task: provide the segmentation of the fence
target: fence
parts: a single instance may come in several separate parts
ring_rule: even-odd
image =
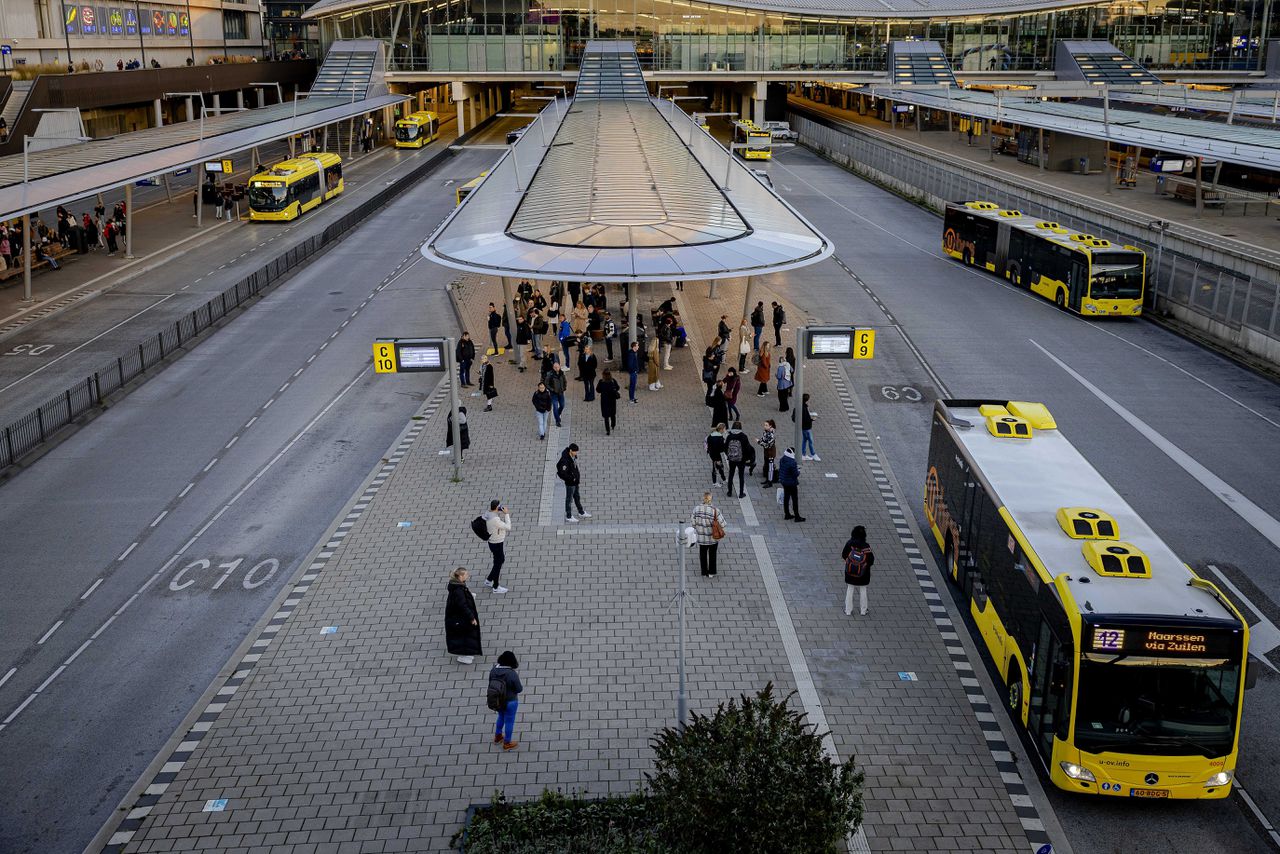
[[[69,387],[39,407],[9,424],[0,436],[0,470],[10,466],[80,416],[102,404],[104,397],[121,388],[159,363],[238,307],[252,299],[314,255],[340,239],[368,216],[385,206],[393,198],[416,183],[451,153],[446,149],[432,156],[391,186],[379,192],[317,234],[303,240],[212,299],[142,341],[81,381]]]
[[[940,212],[948,201],[982,199],[1041,219],[1055,221],[1073,230],[1098,235],[1143,249],[1148,255],[1148,308],[1165,309],[1202,329],[1228,346],[1240,348],[1274,362],[1280,361],[1280,292],[1276,280],[1243,273],[1167,247],[1165,237],[1173,232],[1159,230],[1152,222],[1124,221],[1116,216],[1090,216],[1084,205],[993,176],[964,161],[905,146],[900,140],[886,141],[854,128],[845,129],[793,112],[788,116],[802,143],[828,159]],[[1180,234],[1182,244],[1190,242]]]

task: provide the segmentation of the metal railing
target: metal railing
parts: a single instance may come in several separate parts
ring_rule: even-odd
[[[788,116],[802,143],[821,155],[874,181],[889,186],[936,209],[938,200],[953,201],[979,199],[993,202],[1003,208],[1015,209],[1036,218],[1055,221],[1072,230],[1094,234],[1143,249],[1148,254],[1148,306],[1158,308],[1161,301],[1184,307],[1232,330],[1248,329],[1271,338],[1280,338],[1280,289],[1275,281],[1242,274],[1166,247],[1156,223],[1123,223],[1115,217],[1091,219],[1073,205],[1054,204],[1052,198],[947,159],[923,153],[853,130],[844,130],[791,111]]]

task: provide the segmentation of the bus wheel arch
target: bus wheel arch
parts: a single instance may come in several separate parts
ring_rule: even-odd
[[[1059,309],[1066,309],[1067,297],[1065,289],[1059,288],[1055,294],[1055,303]]]
[[[944,570],[948,578],[957,584],[959,583],[957,551],[955,547],[955,540],[951,531],[949,529],[945,535],[944,554]]]
[[[963,253],[962,262],[967,266],[972,266],[972,256],[969,250],[967,248]]]
[[[1024,682],[1020,666],[1016,657],[1010,657],[1007,668],[1006,674],[1007,692],[1006,697],[1009,708],[1016,716],[1021,717]]]

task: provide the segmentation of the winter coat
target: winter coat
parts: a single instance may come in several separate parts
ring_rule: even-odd
[[[559,478],[568,485],[577,485],[580,481],[580,473],[575,459],[571,455],[567,447],[562,453],[557,463],[556,471]]]
[[[740,342],[739,347],[739,355],[746,355],[752,352],[752,332],[746,325],[742,325],[739,329]]]
[[[509,512],[492,511],[485,514],[486,527],[489,534],[488,542],[494,544],[503,543],[512,528]]]
[[[482,391],[487,399],[491,400],[497,397],[498,393],[496,389],[494,370],[492,364],[487,364],[482,368],[480,385]]]
[[[846,583],[856,586],[864,586],[869,585],[871,574],[870,570],[874,563],[874,554],[870,549],[866,541],[861,541],[855,542],[852,538],[846,542],[841,552],[842,561],[847,560],[852,549],[867,549],[866,562],[866,571],[860,580],[854,581],[850,581],[846,578]]]
[[[725,449],[725,435],[714,431],[709,434],[705,441],[707,454],[713,462],[718,462],[724,457]]]
[[[448,595],[445,612],[445,625],[447,649],[451,655],[482,655],[481,631],[478,622],[478,613],[473,594],[463,582],[450,581],[448,585]]]
[[[739,458],[737,462],[746,463],[749,455],[753,450],[749,439],[743,431],[730,429],[725,439],[726,457],[732,462],[732,457],[729,452],[732,445],[737,445],[739,449]]]
[[[753,328],[762,328],[764,325],[764,310],[762,305],[758,305],[752,312],[750,318],[750,322]]]
[[[634,373],[639,374],[641,358],[639,352],[628,349],[625,353],[623,361],[624,369],[629,373]]]
[[[719,367],[719,360],[713,356],[708,356],[704,355],[702,359],[702,371],[701,378],[704,383],[713,383],[717,378]]]
[[[536,411],[540,413],[550,412],[552,406],[552,400],[550,391],[535,391],[532,396],[532,403]]]
[[[711,421],[712,426],[719,424],[728,422],[728,404],[721,388],[716,385],[708,397],[707,401],[712,410]]]
[[[584,382],[594,382],[596,376],[598,365],[598,359],[593,353],[584,357],[579,360],[579,372]]]
[[[502,322],[502,318],[495,310],[489,312],[487,319],[487,327],[492,330],[495,330],[503,325]]]
[[[802,430],[813,430],[813,417],[807,404],[802,404]],[[795,418],[795,412],[793,409],[791,419],[794,424]]]
[[[724,398],[730,404],[736,404],[737,399],[741,388],[741,379],[739,375],[735,374],[731,375],[726,375],[724,389]]]
[[[617,381],[613,379],[599,381],[595,387],[599,398],[601,414],[604,418],[616,417],[617,411],[617,402],[620,396],[620,387]]]
[[[792,367],[785,359],[780,362],[776,373],[777,377],[777,387],[780,391],[789,389],[794,385],[793,378]]]
[[[762,353],[754,375],[755,382],[766,383],[769,381],[771,374],[771,355],[768,353]]]
[[[567,387],[567,378],[563,370],[557,371],[552,370],[545,381],[548,391],[554,395],[563,395]]]
[[[459,341],[456,347],[455,356],[459,363],[473,361],[475,358],[475,346],[473,341],[469,339]]]
[[[778,482],[784,486],[798,486],[799,476],[799,472],[798,465],[793,454],[788,454],[784,453],[778,464]]]
[[[773,308],[772,317],[773,325],[776,327],[781,327],[785,322],[785,311],[781,305],[777,305]]]
[[[725,519],[718,509],[709,504],[698,504],[693,510],[691,516],[691,524],[695,531],[698,544],[707,546],[716,545],[719,541],[713,537],[712,532],[714,520],[718,520],[723,529],[726,525]]]
[[[469,428],[466,414],[460,412],[460,429],[461,447],[463,451],[469,449]],[[452,412],[449,412],[447,416],[447,424],[446,447],[452,447],[454,443],[454,438]]]
[[[516,700],[518,696],[523,690],[523,686],[516,670],[502,665],[495,665],[491,670],[489,674],[489,679],[493,679],[496,676],[503,678],[507,684],[507,696],[508,700]]]

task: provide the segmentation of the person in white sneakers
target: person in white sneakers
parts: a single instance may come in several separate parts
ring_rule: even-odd
[[[572,514],[575,506],[580,517],[590,518],[591,514],[584,510],[579,493],[580,474],[576,460],[579,452],[579,446],[575,443],[571,443],[562,453],[556,465],[557,477],[565,483],[565,522],[577,523],[580,519]]]
[[[456,657],[460,664],[473,664],[475,655],[482,655],[481,637],[477,609],[473,595],[467,586],[469,572],[466,568],[458,567],[452,573],[447,587],[448,593],[445,616],[446,642],[448,652]]]
[[[505,560],[505,538],[512,529],[510,513],[507,507],[496,499],[490,502],[490,510],[486,517],[486,524],[489,535],[488,543],[493,559],[493,566],[485,582],[486,586],[491,587],[494,593],[507,593],[508,589],[500,585],[500,576]]]
[[[846,543],[842,551],[845,567],[846,592],[843,612],[848,616],[852,615],[854,588],[858,588],[860,603],[860,615],[865,616],[868,612],[867,592],[871,575],[871,568],[874,563],[874,555],[867,542],[865,528],[859,525],[853,528],[850,539]]]

